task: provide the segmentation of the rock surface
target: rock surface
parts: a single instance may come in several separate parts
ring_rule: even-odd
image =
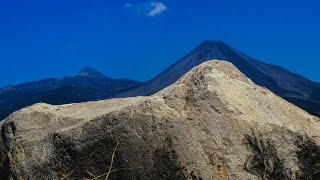
[[[222,61],[207,61],[193,69],[172,85],[152,96],[120,99],[55,106],[44,104],[37,104],[18,111],[11,115],[1,124],[0,157],[0,179],[55,179],[64,175],[74,179],[90,178],[101,175],[101,180],[105,178],[111,163],[112,169],[109,179],[196,179],[200,180],[223,179],[315,179],[320,176],[320,119],[309,114],[275,95],[271,91],[256,85],[230,63]],[[111,159],[114,149],[115,153],[113,164]]]

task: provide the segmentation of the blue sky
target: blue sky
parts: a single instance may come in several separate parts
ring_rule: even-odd
[[[27,0],[0,0],[0,88],[6,85],[52,77],[60,77],[73,75],[83,67],[87,65],[97,69],[110,77],[116,78],[123,77],[144,81],[150,79],[181,58],[204,40],[221,40],[251,56],[268,63],[279,65],[313,80],[320,82],[320,75],[319,71],[320,63],[320,2],[315,0],[290,0],[240,0],[161,0],[157,1],[121,0]]]

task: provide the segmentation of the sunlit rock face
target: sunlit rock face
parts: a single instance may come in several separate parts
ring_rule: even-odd
[[[208,61],[194,68],[170,86],[151,96],[117,99],[84,103],[55,106],[44,104],[38,104],[18,111],[11,115],[1,124],[0,159],[0,178],[5,179],[52,179],[65,176],[76,179],[100,177],[104,180],[111,167],[109,179],[201,179],[205,180],[218,179],[315,179],[319,176],[320,170],[318,166],[320,162],[320,119],[287,102],[270,91],[255,84],[232,64],[225,61]]]

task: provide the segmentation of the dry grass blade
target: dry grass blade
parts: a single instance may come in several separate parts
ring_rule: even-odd
[[[96,178],[96,176],[90,172],[88,170],[87,172],[88,174],[93,177]]]
[[[68,179],[66,180],[70,180],[69,177],[71,175],[74,170],[74,168],[71,172],[66,175],[64,174],[62,174],[63,178],[61,178],[61,180]]]
[[[107,180],[109,177],[111,172],[115,172],[112,170],[115,154],[115,153],[119,144],[119,143],[118,141],[112,153],[111,160],[108,172],[104,174],[97,176],[91,180],[96,180],[100,178],[101,177],[106,176],[105,180]]]
[[[118,141],[114,149],[112,154],[110,166],[106,177],[105,180],[107,180],[108,179],[112,169],[114,159],[116,150],[119,144],[119,141]]]
[[[112,153],[110,165],[108,168],[108,172],[104,174],[97,176],[96,176],[92,173],[88,171],[86,171],[89,175],[93,177],[92,179],[90,178],[85,178],[82,180],[97,180],[102,177],[106,176],[105,179],[106,180],[108,179],[111,173],[117,171],[122,170],[127,168],[116,169],[112,170],[113,164],[114,164],[115,154],[119,144],[119,142],[118,141],[114,149],[108,156]],[[69,177],[74,170],[74,169],[69,173],[66,175],[63,173],[65,172],[63,168],[62,169],[59,174],[58,177],[59,180],[65,180],[63,179],[70,180],[72,179],[69,179]],[[91,152],[90,157],[92,154]]]
[[[67,175],[63,174],[62,173],[63,178],[61,179],[64,180],[65,179],[70,180]]]

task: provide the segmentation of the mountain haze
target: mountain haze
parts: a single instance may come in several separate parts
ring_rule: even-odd
[[[221,41],[205,41],[187,55],[154,78],[144,84],[116,96],[117,97],[127,97],[151,95],[165,88],[173,83],[194,67],[208,60],[225,60],[230,62],[234,65],[249,78],[258,85],[268,88],[276,94],[284,98],[298,106],[313,114],[320,115],[320,84],[309,80],[297,74],[291,72],[279,66],[267,64],[246,55],[228,45]]]
[[[53,78],[21,84],[14,86],[8,86],[0,90],[0,121],[13,112],[24,107],[40,102],[52,104],[60,104],[75,103],[95,100],[100,99],[105,99],[115,94],[127,90],[141,83],[128,79],[112,79],[106,76],[94,69],[89,67],[84,67],[79,73],[72,77],[58,78]]]

